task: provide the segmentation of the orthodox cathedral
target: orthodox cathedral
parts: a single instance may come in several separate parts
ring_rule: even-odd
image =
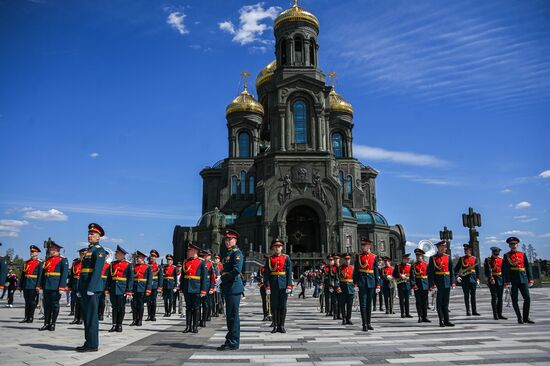
[[[202,216],[194,227],[176,225],[173,240],[175,260],[184,259],[186,243],[190,240],[204,248],[211,248],[218,253],[223,245],[221,233],[225,227],[236,229],[240,234],[239,245],[250,261],[262,261],[264,253],[270,253],[270,243],[273,238],[281,238],[287,243],[285,251],[291,255],[298,271],[314,266],[329,253],[358,252],[360,237],[368,237],[373,241],[376,254],[398,258],[405,252],[405,232],[401,225],[390,225],[384,216],[377,211],[376,190],[377,170],[363,164],[353,156],[354,109],[335,89],[333,84],[327,85],[326,76],[318,65],[318,39],[320,24],[317,17],[296,4],[280,13],[273,23],[276,58],[259,73],[256,79],[257,100],[248,90],[245,82],[244,89],[226,108],[228,139],[228,154],[226,158],[200,171],[203,182]]]

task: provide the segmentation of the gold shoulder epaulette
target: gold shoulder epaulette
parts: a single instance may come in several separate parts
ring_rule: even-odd
[[[237,248],[233,248],[234,253],[235,252],[239,250]]]
[[[101,245],[97,244],[94,246],[97,248],[101,248]]]

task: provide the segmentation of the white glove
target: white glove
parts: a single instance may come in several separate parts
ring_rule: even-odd
[[[533,287],[534,283],[530,283],[528,284],[529,288]]]
[[[459,283],[461,283],[462,282],[462,278],[461,277],[457,277],[457,280],[455,280]]]
[[[286,290],[286,294],[290,294],[292,291],[292,289],[287,288]]]
[[[176,288],[174,288],[173,291],[175,293],[179,290]]]
[[[200,296],[201,298],[206,297],[206,294],[201,293]]]
[[[376,291],[376,294],[380,293],[381,289],[380,291],[380,288],[376,288],[375,293]]]
[[[81,296],[80,292],[77,292],[76,294],[79,299]]]
[[[87,290],[87,295],[90,296],[94,295],[94,292],[88,291]]]
[[[64,292],[65,291],[59,290],[59,294],[63,294]]]
[[[333,288],[329,288],[329,292],[332,293],[334,292],[334,289]]]
[[[270,295],[271,294],[271,290],[269,289],[266,290],[266,295]]]
[[[406,277],[405,273],[404,275],[403,273],[401,276],[402,279],[405,279]]]

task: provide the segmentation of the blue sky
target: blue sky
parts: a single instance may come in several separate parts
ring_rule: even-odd
[[[273,59],[272,21],[278,12],[290,5],[289,1],[248,2],[215,0],[203,1],[0,1],[0,163],[3,168],[0,186],[0,253],[11,247],[24,256],[29,245],[39,243],[50,237],[64,245],[71,259],[86,239],[86,225],[97,221],[107,230],[106,246],[145,250],[156,248],[163,254],[170,252],[174,224],[194,224],[200,216],[202,184],[198,171],[227,155],[225,107],[242,89],[241,70],[256,74]],[[392,224],[402,223],[411,242],[436,237],[444,224],[454,231],[454,246],[468,239],[460,218],[470,205],[484,216],[480,236],[484,251],[513,234],[534,245],[540,256],[550,258],[550,126],[550,5],[544,1],[352,1],[306,0],[299,2],[320,19],[320,68],[337,72],[336,89],[355,106],[354,151],[357,158],[380,171],[377,185],[379,210]]]

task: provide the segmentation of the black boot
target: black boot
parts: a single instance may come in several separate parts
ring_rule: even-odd
[[[27,323],[33,323],[35,310],[36,306],[37,305],[30,305],[29,308],[29,315],[28,313],[29,319],[28,317]]]
[[[524,300],[523,307],[523,319],[524,323],[530,324],[534,324],[536,323],[529,318],[530,306],[530,299],[528,300]]]
[[[135,309],[133,309],[132,314],[132,319],[133,319],[129,326],[136,326],[137,322],[137,310]]]
[[[143,317],[145,309],[144,307],[138,310],[138,312],[136,326],[142,326]]]
[[[192,333],[198,333],[198,327],[200,316],[200,308],[197,308],[193,310],[192,325]]]
[[[191,332],[192,328],[191,327],[192,318],[191,320],[191,311],[190,311],[186,309],[186,316],[185,314],[186,320],[186,327],[183,333],[187,333]]]
[[[203,306],[200,312],[199,311],[199,316],[200,320],[199,325],[201,327],[206,327],[206,320],[207,312]]]
[[[117,327],[116,332],[122,332],[122,325],[124,320],[125,312],[123,307],[123,310],[117,312]]]
[[[482,315],[477,312],[477,308],[474,297],[472,300],[472,305],[471,303],[472,309],[472,315],[475,316],[479,316]]]
[[[26,304],[25,306],[25,310],[24,319],[19,322],[20,323],[27,323],[29,318],[29,305]]]
[[[51,322],[49,327],[49,331],[55,331],[56,321],[59,313],[59,309],[54,309],[52,313],[52,315]]]
[[[271,333],[276,333],[278,330],[278,319],[279,313],[278,315],[279,309],[273,309],[272,307],[272,324],[273,330],[272,328]]]
[[[282,333],[286,333],[285,324],[287,310],[286,307],[281,309],[280,316],[281,317],[279,321],[280,326],[279,327],[279,332]]]
[[[39,331],[42,331],[49,330],[51,318],[51,312],[49,311],[45,311],[44,316],[44,324],[40,329],[39,327]]]
[[[115,308],[113,308],[112,311],[112,326],[109,330],[108,332],[114,332],[117,330],[118,318],[118,310]]]
[[[366,317],[367,319],[366,312],[366,308],[360,308],[362,323],[362,331],[366,332],[368,331],[366,323]]]
[[[156,298],[154,299],[152,299],[151,308],[152,312],[150,317],[150,321],[156,321],[156,306],[157,308],[156,302]]]

